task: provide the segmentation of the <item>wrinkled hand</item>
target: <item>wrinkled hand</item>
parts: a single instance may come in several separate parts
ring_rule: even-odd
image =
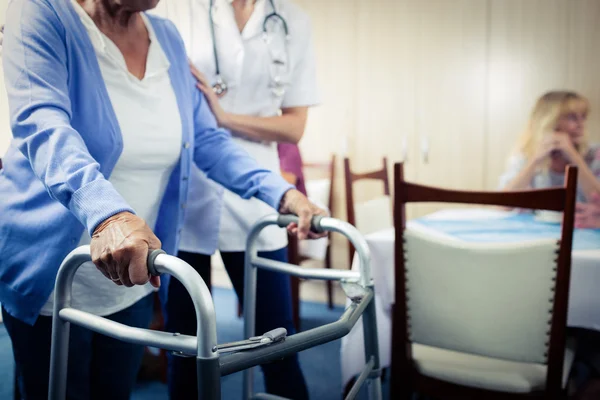
[[[600,228],[600,195],[594,193],[591,197],[587,203],[577,203],[576,207],[575,222],[575,228],[592,229],[596,229]]]
[[[124,285],[128,287],[136,285],[143,285],[150,281],[155,288],[160,287],[160,277],[150,277],[147,267],[147,258],[150,251],[161,248],[161,243],[148,226],[144,220],[129,212],[122,212],[102,222],[93,233],[91,243],[91,256],[94,263],[103,275],[118,285]]]
[[[312,217],[317,216],[326,216],[329,214],[324,210],[311,203],[302,193],[295,189],[290,189],[283,197],[279,211],[282,214],[296,214],[299,218],[299,224],[291,223],[287,228],[288,232],[297,236],[299,240],[310,239],[315,239],[325,237],[327,233],[315,233],[310,230]]]
[[[197,87],[204,95],[219,125],[223,125],[223,122],[226,117],[226,113],[220,104],[219,100],[219,96],[215,93],[210,83],[204,75],[189,61],[190,70],[197,81]]]

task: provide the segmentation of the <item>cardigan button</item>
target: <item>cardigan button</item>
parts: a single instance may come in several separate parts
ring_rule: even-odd
[[[186,150],[187,149],[190,147],[190,143],[189,142],[185,142],[183,146]]]

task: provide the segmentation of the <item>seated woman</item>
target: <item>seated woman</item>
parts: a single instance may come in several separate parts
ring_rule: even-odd
[[[589,100],[574,92],[564,91],[553,91],[545,94],[538,100],[532,112],[526,129],[522,134],[514,153],[509,159],[507,169],[500,179],[500,186],[502,190],[513,191],[534,188],[545,188],[563,185],[565,168],[568,164],[578,166],[579,180],[578,202],[586,202],[594,192],[600,192],[600,146],[588,144],[588,136],[585,125],[589,110]]]
[[[160,279],[149,275],[146,263],[148,251],[162,247],[167,253],[176,255],[188,193],[188,180],[193,162],[212,179],[245,198],[257,197],[280,211],[301,215],[300,224],[287,227],[301,238],[314,235],[309,232],[311,216],[324,213],[280,177],[258,166],[254,159],[234,144],[228,132],[219,129],[191,74],[182,41],[171,22],[143,13],[157,4],[158,0],[13,0],[9,7],[3,41],[3,60],[10,108],[13,139],[0,172],[0,302],[6,328],[11,338],[21,399],[47,399],[51,332],[52,294],[57,271],[63,258],[78,245],[90,244],[93,264],[80,267],[73,284],[74,307],[132,326],[149,327],[153,305],[151,293],[161,284]],[[70,345],[67,397],[71,399],[129,399],[144,350],[73,326]],[[207,186],[199,200],[214,204],[213,213],[221,213],[214,188]],[[204,239],[215,243],[219,227],[213,227],[213,234]],[[208,214],[198,224],[212,220]]]

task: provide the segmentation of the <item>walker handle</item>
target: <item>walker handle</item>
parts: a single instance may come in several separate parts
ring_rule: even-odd
[[[278,216],[277,221],[277,225],[282,228],[286,227],[291,223],[299,223],[299,217],[295,215],[291,214],[283,214]],[[315,233],[321,233],[325,232],[321,225],[321,221],[323,216],[318,215],[311,218],[311,231]]]
[[[156,249],[149,253],[147,260],[147,268],[149,272],[152,276],[160,276],[160,274],[157,270],[155,265],[155,261],[158,255],[167,253],[164,250],[160,249]]]

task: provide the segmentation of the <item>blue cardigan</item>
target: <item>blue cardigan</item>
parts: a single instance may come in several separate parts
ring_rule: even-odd
[[[0,173],[0,301],[10,314],[32,325],[52,290],[59,265],[66,255],[75,248],[85,228],[91,234],[100,222],[121,211],[134,211],[107,181],[122,151],[122,137],[89,37],[69,0],[13,0],[8,10],[4,35],[3,62],[10,109],[11,125],[14,138],[4,160],[4,168]],[[193,162],[212,179],[245,198],[255,196],[274,207],[278,206],[283,195],[290,187],[281,177],[259,167],[253,159],[233,143],[228,132],[217,128],[215,120],[189,71],[184,45],[174,25],[169,21],[148,15],[161,45],[171,64],[169,74],[179,107],[183,133],[180,162],[172,174],[161,204],[155,231],[167,253],[176,254],[188,189],[188,177]],[[217,196],[214,189],[207,188],[206,197]]]

